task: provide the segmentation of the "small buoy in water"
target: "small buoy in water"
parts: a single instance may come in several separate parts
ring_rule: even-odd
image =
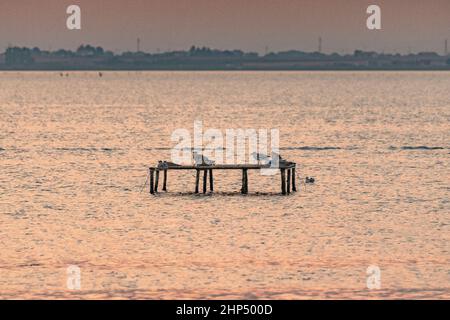
[[[315,181],[316,180],[312,177],[306,177],[305,182],[305,183],[309,184],[313,184]]]

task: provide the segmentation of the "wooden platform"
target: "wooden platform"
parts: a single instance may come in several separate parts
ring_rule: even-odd
[[[255,164],[251,164],[233,165],[229,164],[211,165],[179,165],[168,163],[161,163],[154,167],[149,167],[150,181],[150,193],[153,194],[158,193],[160,172],[163,172],[163,183],[162,190],[167,192],[167,177],[168,171],[175,170],[196,170],[195,193],[199,193],[200,173],[203,172],[203,193],[207,193],[208,176],[209,174],[209,189],[212,193],[214,190],[213,170],[242,170],[242,183],[241,194],[248,194],[248,170],[274,169],[280,171],[281,183],[281,194],[285,195],[291,193],[291,190],[296,193],[296,162],[281,161],[278,168],[273,168],[269,165]]]

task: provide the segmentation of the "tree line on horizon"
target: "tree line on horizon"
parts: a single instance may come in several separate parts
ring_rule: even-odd
[[[141,61],[169,61],[181,60],[185,61],[190,59],[197,62],[218,60],[221,64],[225,61],[273,61],[282,60],[291,61],[295,60],[304,61],[318,61],[331,60],[338,61],[346,59],[349,60],[370,60],[375,61],[379,60],[410,59],[423,62],[429,60],[446,59],[445,63],[450,66],[450,56],[446,57],[440,55],[434,52],[421,52],[413,54],[406,54],[380,53],[373,51],[356,50],[351,54],[343,54],[333,53],[327,54],[319,52],[307,52],[296,50],[292,50],[276,52],[272,52],[262,55],[255,52],[245,52],[241,50],[220,50],[207,47],[202,47],[192,46],[189,50],[171,51],[159,53],[149,53],[141,51],[137,51],[133,52],[129,51],[118,54],[106,50],[99,46],[88,45],[80,45],[75,51],[63,49],[52,51],[42,50],[37,47],[32,48],[22,47],[8,47],[4,54],[5,58],[4,60],[7,65],[32,65],[40,57],[47,57],[51,61],[54,57],[55,61],[62,58],[70,61],[70,58],[84,58],[88,60],[91,58],[99,58],[112,64],[130,60]]]
[[[108,51],[99,46],[96,47],[88,44],[89,45],[81,45],[74,51],[63,49],[59,49],[54,51],[42,50],[37,47],[32,48],[24,47],[8,47],[5,53],[6,59],[11,58],[16,61],[17,60],[25,62],[30,62],[33,56],[46,55],[51,55],[61,57],[101,57],[106,56],[108,57],[133,56],[137,55],[142,56],[151,56],[178,55],[184,53],[188,56],[208,57],[219,56],[248,57],[258,57],[258,53],[250,52],[247,53],[240,50],[222,50],[212,49],[208,47],[200,47],[192,46],[188,51],[171,51],[160,53],[148,53],[141,51],[137,52],[127,51],[120,54],[115,54],[111,51]]]

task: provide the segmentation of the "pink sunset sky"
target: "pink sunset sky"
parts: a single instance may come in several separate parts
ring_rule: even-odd
[[[213,47],[220,49],[239,49],[250,51],[265,52],[266,45],[270,51],[291,50],[317,51],[319,35],[323,38],[323,51],[345,53],[357,49],[404,53],[408,52],[429,51],[443,52],[445,38],[450,39],[450,0],[444,0],[227,0],[18,0],[3,0],[0,4],[0,52],[9,45],[28,46],[38,46],[44,49],[75,48],[82,43],[98,45],[117,52],[136,49],[136,39],[141,37],[141,49],[149,52],[186,49],[192,45]],[[70,31],[66,29],[66,7],[72,4],[78,4],[82,10],[82,31]],[[371,4],[378,4],[382,10],[382,31],[369,31],[366,27],[366,8]]]

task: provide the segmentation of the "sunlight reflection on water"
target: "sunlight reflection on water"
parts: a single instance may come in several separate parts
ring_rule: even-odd
[[[0,206],[1,242],[0,267],[0,298],[7,298],[309,298],[313,297],[366,298],[418,298],[449,297],[449,190],[450,74],[445,72],[356,72],[105,72],[101,80],[96,73],[77,72],[62,80],[56,72],[0,73]],[[279,178],[250,173],[249,196],[239,195],[240,172],[219,172],[215,174],[216,194],[206,196],[193,194],[194,172],[169,173],[168,193],[150,197],[147,187],[140,193],[147,174],[147,166],[170,157],[170,133],[177,128],[191,129],[195,119],[202,120],[206,128],[279,128],[282,156],[299,164],[299,183],[308,175],[317,178],[314,185],[299,184],[299,192],[287,197],[279,196]],[[366,268],[373,263],[381,267],[382,287],[377,293],[366,289]],[[81,267],[81,291],[66,289],[66,268],[70,265]]]

